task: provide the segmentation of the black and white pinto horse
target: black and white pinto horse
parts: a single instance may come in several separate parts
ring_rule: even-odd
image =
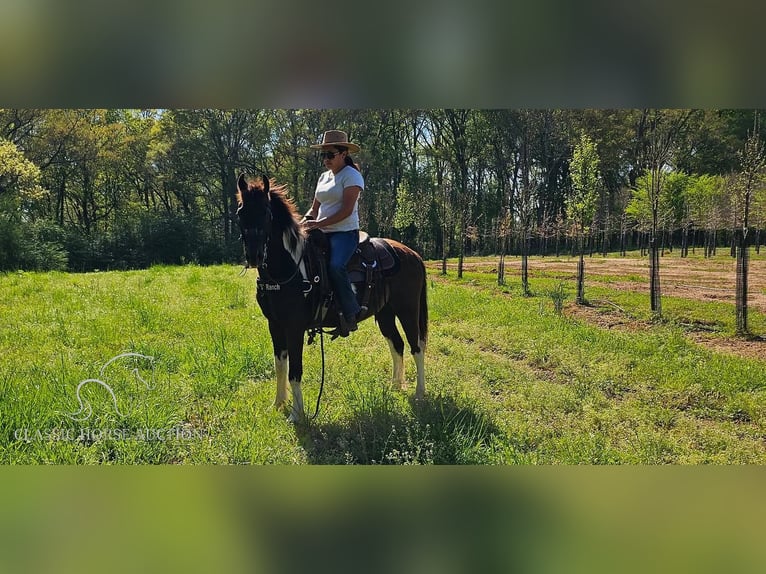
[[[307,275],[307,259],[314,250],[308,248],[306,235],[299,222],[300,217],[294,204],[287,196],[285,186],[276,186],[266,178],[249,182],[242,173],[238,180],[238,217],[247,264],[258,269],[258,303],[267,320],[273,346],[277,384],[275,406],[280,409],[287,404],[287,382],[291,385],[293,397],[290,421],[301,421],[305,415],[301,386],[303,370],[302,356],[305,332],[316,326],[316,298],[311,296],[312,283]],[[393,361],[393,382],[401,388],[405,387],[403,354],[404,343],[394,320],[399,318],[417,367],[416,399],[423,399],[425,390],[424,355],[427,336],[427,287],[425,266],[420,256],[405,245],[390,239],[383,239],[398,255],[400,265],[396,273],[374,284],[373,289],[377,290],[370,299],[370,308],[360,316],[359,321],[374,316],[381,333],[388,341]],[[337,313],[330,311],[320,325],[326,327],[337,327]]]

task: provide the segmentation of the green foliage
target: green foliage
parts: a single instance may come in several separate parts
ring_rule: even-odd
[[[24,269],[40,271],[57,270],[66,270],[68,265],[68,254],[65,248],[65,234],[62,229],[54,224],[43,220],[33,223],[23,224],[9,219],[0,213],[0,271]]]
[[[137,269],[156,264],[179,264],[190,263],[209,264],[235,257],[241,248],[238,242],[223,243],[220,238],[212,236],[209,230],[198,217],[193,215],[137,212],[123,216],[110,232],[100,236],[94,241],[82,241],[77,233],[70,233],[68,247],[71,251],[70,268],[77,270],[106,269]]]
[[[560,282],[555,288],[549,291],[549,295],[553,303],[555,312],[558,316],[562,315],[564,304],[569,295],[565,283]]]
[[[737,207],[725,193],[711,206],[694,203],[695,194],[689,191],[696,177],[715,177],[736,167],[736,151],[745,143],[751,110],[474,110],[466,109],[272,110],[219,110],[205,109],[151,110],[105,109],[0,110],[0,202],[7,218],[28,222],[47,220],[66,230],[64,246],[72,269],[121,268],[150,265],[154,261],[237,261],[235,180],[240,171],[256,174],[266,172],[288,188],[301,211],[308,207],[322,166],[311,147],[326,129],[343,128],[363,148],[355,156],[367,183],[360,200],[361,225],[373,235],[400,237],[431,258],[510,250],[561,247],[567,219],[574,232],[588,235],[614,250],[617,234],[631,242],[630,230],[647,231],[654,223],[653,207],[664,204],[657,223],[670,233],[681,227],[728,228]],[[752,188],[751,224],[763,229],[766,219],[764,191]],[[632,229],[624,227],[628,190],[635,190],[631,208]],[[163,236],[161,227],[173,228],[176,222],[192,230]],[[189,237],[185,248],[174,238]]]
[[[15,198],[18,206],[38,201],[43,197],[45,192],[40,185],[40,169],[23,154],[14,143],[0,137],[0,199],[4,201],[5,209],[9,207],[8,200],[9,196]]]
[[[663,191],[663,204],[666,208],[667,213],[665,219],[672,225],[678,225],[689,211],[687,203],[688,197],[687,190],[692,179],[689,175],[681,172],[674,172],[667,175],[664,182]]]
[[[722,176],[703,175],[691,176],[688,185],[685,190],[686,199],[691,219],[699,227],[715,228],[722,224],[725,215],[727,195],[725,189],[725,182]]]
[[[655,177],[650,171],[637,179],[636,186],[626,207],[626,214],[639,230],[650,231],[653,219],[653,204],[656,200],[658,226],[665,226],[681,222],[684,218],[685,214],[699,209],[696,202],[699,197],[693,188],[697,185],[696,178],[679,172],[672,172],[661,176],[659,195],[653,200],[653,190],[656,186],[654,181]],[[714,179],[709,177],[701,185],[707,185]]]
[[[595,142],[583,131],[580,135],[579,141],[575,144],[570,167],[570,176],[572,180],[572,191],[567,200],[567,210],[570,216],[578,225],[580,234],[586,233],[595,213],[598,196],[599,174],[599,157]]]
[[[418,201],[414,195],[405,184],[401,184],[397,191],[397,197],[396,210],[394,220],[394,226],[396,229],[403,230],[410,226],[416,225],[418,214],[423,212],[419,208]]]

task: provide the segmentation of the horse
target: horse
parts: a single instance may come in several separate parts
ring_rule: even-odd
[[[292,391],[292,408],[288,419],[295,424],[305,418],[301,386],[303,359],[304,336],[310,329],[338,327],[337,311],[331,309],[324,314],[317,312],[318,298],[311,294],[317,287],[318,277],[310,277],[307,268],[313,268],[311,258],[314,251],[302,226],[295,203],[288,196],[287,186],[278,184],[266,177],[249,181],[244,173],[239,176],[237,184],[238,219],[247,267],[255,267],[258,271],[257,301],[267,321],[273,347],[277,387],[274,406],[279,409],[287,405],[287,384],[289,380]],[[416,401],[423,399],[425,392],[424,357],[427,337],[428,321],[426,272],[423,260],[414,250],[392,239],[383,238],[389,249],[395,253],[399,263],[394,273],[366,286],[372,291],[367,309],[363,306],[359,322],[374,316],[381,333],[388,343],[393,363],[393,384],[406,389],[404,374],[404,343],[394,320],[399,319],[417,367]]]

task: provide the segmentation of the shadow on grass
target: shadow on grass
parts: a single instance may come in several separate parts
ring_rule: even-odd
[[[491,462],[493,437],[500,436],[501,432],[487,415],[471,404],[459,405],[453,397],[441,394],[427,395],[424,400],[416,401],[410,396],[405,403],[389,389],[369,400],[354,401],[351,415],[346,418],[326,423],[313,423],[297,429],[299,438],[310,462],[316,464],[479,464]]]

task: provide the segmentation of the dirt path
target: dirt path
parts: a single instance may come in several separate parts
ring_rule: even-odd
[[[674,255],[662,258],[660,262],[660,277],[662,294],[697,300],[717,300],[735,303],[736,268],[734,260],[729,258],[718,258],[707,260],[698,257],[682,259]],[[631,291],[649,293],[649,266],[647,258],[594,257],[585,259],[586,277],[597,278],[613,277],[610,286]],[[749,293],[748,302],[750,307],[766,314],[766,258],[762,249],[761,256],[751,255],[749,278]],[[536,272],[561,274],[561,278],[576,279],[577,259],[530,258],[529,271],[532,276]],[[496,272],[496,262],[488,261],[464,263],[465,271]],[[517,256],[506,260],[506,274],[511,275],[520,270],[520,260]],[[429,262],[430,269],[440,269],[440,263]],[[450,263],[447,268],[455,269],[458,265]],[[629,277],[633,279],[620,281],[619,277]]]
[[[715,300],[735,304],[736,267],[734,259],[718,257],[706,260],[699,257],[682,258],[674,255],[663,257],[660,262],[660,280],[663,295],[703,301]],[[595,281],[607,281],[611,288],[649,294],[649,266],[647,258],[594,257],[586,259],[586,276]],[[690,339],[713,350],[766,361],[766,340],[746,340],[723,337],[702,331],[696,331],[688,334]],[[564,313],[604,328],[637,330],[651,327],[633,320],[616,310],[611,311],[569,304]],[[762,249],[761,255],[751,254],[749,278],[749,308],[766,314],[766,257]],[[536,258],[529,261],[529,272],[531,276],[540,272],[574,281],[576,277],[577,259]],[[481,261],[468,261],[463,265],[466,271],[496,273],[497,260],[486,259]],[[520,272],[520,258],[510,256],[506,261],[506,274],[511,276]],[[441,262],[429,262],[428,267],[432,270],[441,269]],[[448,268],[453,271],[458,265],[449,262]]]

